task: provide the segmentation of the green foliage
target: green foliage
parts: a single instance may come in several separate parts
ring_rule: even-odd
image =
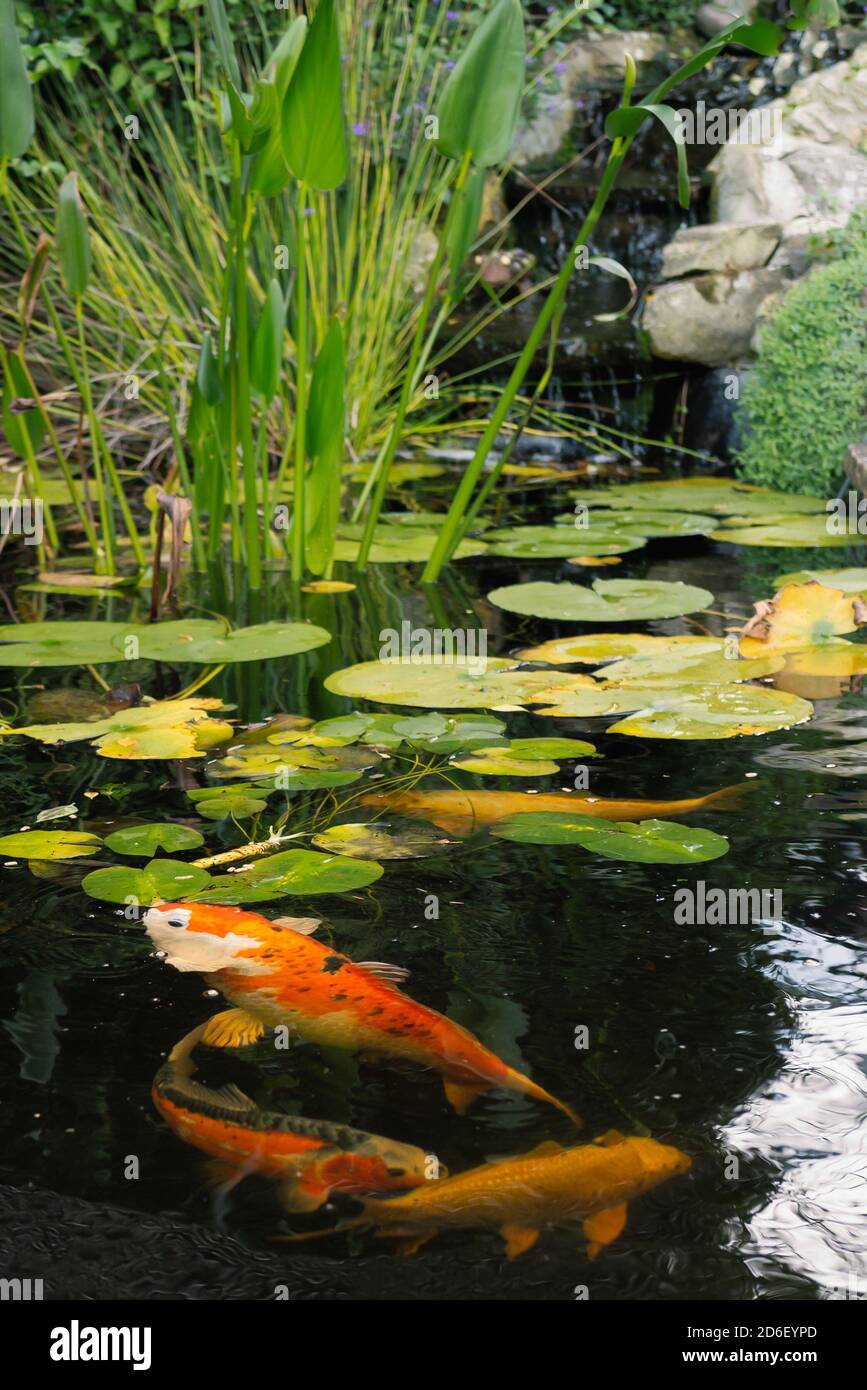
[[[746,382],[741,407],[744,441],[738,455],[739,474],[747,481],[792,491],[802,489],[834,495],[842,482],[844,451],[851,442],[863,439],[867,409],[867,311],[862,298],[867,275],[867,211],[855,217],[833,251],[838,258],[813,270],[807,279],[793,289],[763,332],[757,366]]]

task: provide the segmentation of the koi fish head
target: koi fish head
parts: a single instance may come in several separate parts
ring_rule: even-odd
[[[196,971],[211,973],[228,968],[249,973],[260,973],[268,968],[254,958],[266,939],[271,923],[257,914],[230,907],[216,907],[187,903],[163,903],[148,909],[144,916],[144,925],[157,950],[165,953],[166,962],[181,971]]]
[[[320,1176],[329,1186],[348,1190],[393,1191],[412,1189],[420,1186],[434,1176],[444,1176],[446,1171],[434,1156],[415,1146],[376,1136],[371,1137],[351,1152],[323,1159],[319,1167]]]
[[[628,1146],[630,1156],[635,1162],[640,1173],[639,1184],[641,1190],[646,1191],[660,1183],[687,1172],[691,1167],[692,1161],[690,1157],[675,1147],[660,1143],[650,1138],[632,1137],[624,1141],[624,1146]]]

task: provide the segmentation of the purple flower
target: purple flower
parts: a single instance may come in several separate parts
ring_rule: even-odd
[[[445,65],[447,70],[452,70],[455,66],[454,61],[448,60]]]
[[[448,10],[446,15],[447,21],[454,22],[458,20],[459,16],[458,12],[452,10]]]
[[[311,207],[305,207],[303,216],[307,217],[311,217],[315,215],[315,209]]]
[[[367,122],[362,121],[353,123],[352,128],[353,133],[357,136],[364,137],[370,133],[370,124]]]
[[[564,62],[559,62],[554,65],[553,71],[559,74],[564,72],[566,66]]]

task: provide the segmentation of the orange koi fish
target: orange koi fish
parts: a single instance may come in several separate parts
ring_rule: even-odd
[[[592,1259],[622,1232],[627,1218],[627,1203],[667,1180],[688,1171],[692,1160],[676,1148],[645,1137],[628,1137],[611,1130],[593,1143],[564,1149],[549,1140],[523,1156],[488,1163],[455,1176],[393,1198],[364,1200],[362,1215],[335,1228],[333,1233],[364,1227],[373,1229],[377,1236],[401,1239],[400,1253],[411,1254],[442,1229],[498,1229],[505,1242],[509,1260],[532,1248],[544,1227],[583,1223],[583,1232],[589,1243],[587,1254]],[[320,1238],[323,1232],[277,1238],[291,1241]]]
[[[345,956],[309,938],[309,919],[302,919],[302,931],[239,908],[182,903],[152,906],[143,917],[149,936],[169,964],[182,971],[199,971],[237,1007],[210,1020],[202,1040],[215,1046],[243,1046],[260,1038],[266,1027],[287,1026],[303,1038],[322,1046],[402,1057],[441,1072],[447,1099],[460,1114],[482,1093],[494,1087],[504,1087],[547,1102],[580,1124],[575,1112],[524,1075],[505,1064],[465,1028],[410,998],[392,983],[394,967],[355,964]]]
[[[612,821],[636,820],[686,815],[699,810],[729,811],[738,809],[740,795],[752,787],[753,783],[743,783],[715,791],[702,797],[667,801],[614,799],[568,793],[536,793],[490,790],[448,790],[371,793],[360,798],[361,804],[427,820],[449,833],[463,835],[489,826],[517,813],[543,812],[591,815]]]
[[[191,1031],[173,1050],[153,1081],[152,1098],[156,1108],[177,1136],[216,1160],[227,1177],[225,1188],[230,1188],[252,1172],[278,1180],[282,1204],[291,1212],[316,1210],[334,1190],[350,1193],[402,1190],[423,1184],[428,1174],[439,1176],[445,1171],[433,1156],[416,1147],[329,1122],[261,1110],[233,1084],[214,1090],[193,1079],[192,1052],[207,1030],[207,1023]]]

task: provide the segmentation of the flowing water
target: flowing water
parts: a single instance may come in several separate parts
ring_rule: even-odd
[[[672,1142],[693,1158],[693,1170],[632,1203],[625,1232],[591,1265],[578,1228],[546,1231],[533,1250],[508,1265],[496,1234],[445,1233],[406,1262],[368,1235],[283,1248],[269,1238],[286,1225],[272,1185],[253,1176],[228,1195],[212,1195],[198,1156],[163,1125],[150,1104],[151,1081],[171,1045],[221,1005],[196,974],[179,974],[156,958],[141,927],[81,893],[74,868],[47,878],[7,867],[0,911],[0,1102],[5,1123],[0,1182],[26,1191],[36,1213],[44,1193],[59,1194],[87,1234],[90,1268],[119,1296],[265,1296],[283,1269],[291,1297],[331,1290],[362,1297],[572,1299],[657,1299],[862,1298],[867,1287],[865,922],[867,865],[862,847],[867,697],[851,692],[818,702],[812,723],[776,734],[709,743],[641,740],[605,734],[605,723],[508,715],[510,733],[591,737],[603,757],[589,765],[593,795],[661,800],[689,798],[747,780],[740,811],[703,811],[691,821],[729,836],[730,853],[713,863],[679,866],[617,863],[571,847],[515,845],[477,836],[441,857],[387,863],[383,879],[361,892],[270,904],[263,910],[322,915],[333,943],[356,959],[389,960],[410,968],[409,993],[469,1025],[488,1046],[583,1112],[587,1138],[611,1128]],[[378,655],[381,631],[409,619],[415,626],[486,627],[491,656],[577,629],[503,613],[484,598],[498,583],[576,575],[567,565],[483,559],[453,565],[435,594],[418,586],[416,566],[375,567],[349,595],[295,597],[281,574],[254,603],[234,582],[186,589],[186,611],[219,609],[239,622],[300,613],[334,632],[333,642],[306,656],[226,668],[206,689],[234,704],[244,723],[286,710],[323,718],[352,708],[321,685],[329,671]],[[266,1042],[202,1064],[209,1084],[233,1079],[263,1106],[351,1124],[435,1151],[453,1172],[554,1139],[573,1143],[568,1121],[552,1109],[504,1091],[490,1092],[462,1119],[449,1110],[435,1073],[356,1060],[303,1045],[282,1054]],[[183,785],[203,780],[200,764],[121,764],[98,758],[86,744],[50,749],[16,740],[0,750],[5,832],[33,824],[40,809],[74,802],[98,832],[129,819],[189,818]],[[617,577],[684,578],[713,590],[716,612],[740,621],[781,570],[794,569],[791,552],[738,550],[701,540],[660,541],[624,558]],[[778,890],[780,911],[743,925],[684,925],[675,920],[674,892],[699,881],[722,888]],[[86,671],[6,673],[6,707],[33,694],[33,685],[88,687]],[[160,1266],[158,1250],[182,1231],[205,1243],[180,1274]],[[124,617],[131,600],[52,602],[52,614]],[[202,668],[161,669],[162,694],[181,690]],[[59,1222],[36,1214],[35,1247],[50,1251]],[[239,842],[222,822],[208,831],[209,849]],[[530,783],[546,791],[572,786],[569,763],[559,775]],[[684,620],[627,625],[656,633],[691,630]],[[111,668],[111,681],[154,675],[145,665]],[[461,785],[527,787],[461,773]],[[254,1293],[244,1292],[242,1270],[264,1270]],[[119,1243],[119,1211],[134,1214]],[[439,918],[424,915],[431,894],[439,901]],[[127,1284],[110,1285],[117,1260]],[[725,618],[703,619],[719,634]]]

